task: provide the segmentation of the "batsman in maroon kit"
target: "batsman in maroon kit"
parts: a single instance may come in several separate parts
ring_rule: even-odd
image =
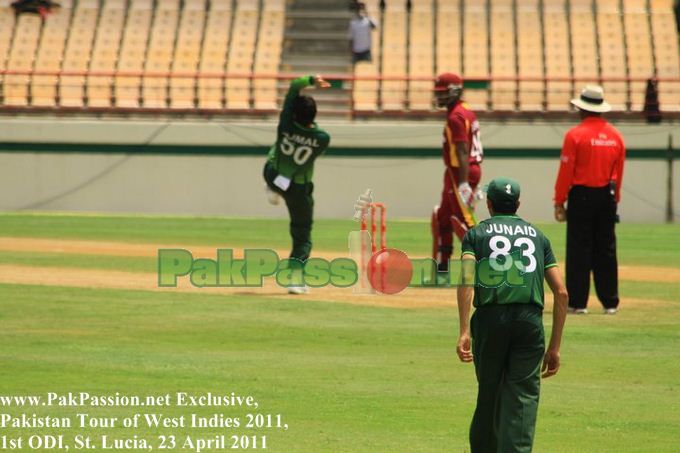
[[[433,238],[433,257],[437,263],[439,272],[447,272],[450,258],[453,252],[453,232],[461,241],[466,232],[476,224],[473,212],[475,202],[481,198],[481,192],[477,188],[482,175],[480,165],[483,159],[483,150],[480,138],[480,130],[476,115],[462,99],[463,81],[459,75],[444,72],[437,77],[434,89],[438,107],[447,107],[447,118],[443,141],[443,155],[445,166],[443,191],[440,204],[434,208],[431,222]]]

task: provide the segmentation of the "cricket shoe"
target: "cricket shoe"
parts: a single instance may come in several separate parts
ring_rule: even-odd
[[[577,308],[569,307],[567,310],[567,312],[572,314],[583,315],[588,314],[588,312],[587,308]]]
[[[604,310],[604,314],[607,315],[613,315],[617,314],[618,310],[617,308],[605,308]]]
[[[305,295],[309,293],[309,288],[305,285],[301,286],[292,286],[288,287],[288,292],[289,294],[298,295]]]
[[[265,184],[265,190],[268,201],[271,205],[279,205],[279,204],[281,200],[281,195],[274,191],[270,189],[268,185]]]

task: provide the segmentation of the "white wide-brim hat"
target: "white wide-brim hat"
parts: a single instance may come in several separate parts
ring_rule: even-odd
[[[571,104],[582,110],[598,113],[603,113],[611,111],[611,105],[604,100],[603,90],[601,86],[595,85],[587,85],[581,92],[580,97],[571,100]]]

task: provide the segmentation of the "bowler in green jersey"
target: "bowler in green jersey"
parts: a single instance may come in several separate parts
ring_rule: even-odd
[[[518,217],[520,188],[518,183],[508,178],[496,178],[489,183],[487,191],[487,206],[491,217],[467,232],[462,242],[462,280],[457,292],[460,321],[460,334],[456,351],[461,361],[474,363],[478,385],[477,403],[470,430],[471,453],[514,452],[528,452],[532,450],[539,398],[541,371],[544,379],[557,373],[560,363],[560,346],[566,315],[568,296],[548,239],[534,226]],[[549,345],[546,351],[542,319],[544,300],[543,282],[545,278],[554,296],[552,332]],[[470,320],[470,309],[474,303],[475,311]]]
[[[264,177],[270,203],[277,205],[281,197],[285,201],[290,217],[290,233],[293,243],[290,257],[292,265],[301,268],[310,256],[312,246],[311,233],[313,218],[313,172],[315,159],[325,151],[330,141],[330,136],[314,122],[316,115],[316,103],[312,97],[301,95],[300,91],[305,87],[314,86],[327,89],[331,85],[319,76],[305,76],[293,80],[285,98],[278,125],[276,143],[270,148],[264,170]],[[289,292],[295,294],[303,294],[307,292],[307,288],[302,282],[289,287]]]

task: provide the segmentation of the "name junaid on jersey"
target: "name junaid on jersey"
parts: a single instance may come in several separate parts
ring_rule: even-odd
[[[496,216],[483,222],[477,227],[469,231],[463,242],[463,254],[469,253],[475,256],[474,266],[463,267],[463,283],[476,285],[475,301],[477,305],[508,303],[535,303],[543,307],[543,287],[544,269],[556,265],[549,241],[539,230],[516,216]]]
[[[494,223],[496,224],[488,223],[485,229],[485,233],[490,234],[494,233],[515,236],[521,235],[526,236],[533,237],[537,237],[537,232],[533,227],[525,225],[512,225],[502,224]]]

